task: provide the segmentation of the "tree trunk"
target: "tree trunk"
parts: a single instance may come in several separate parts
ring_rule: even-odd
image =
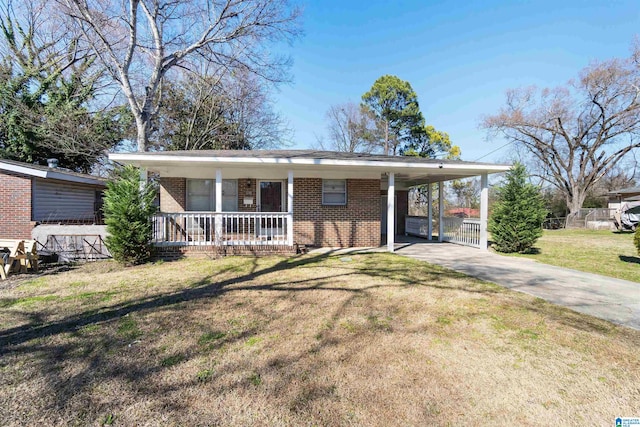
[[[572,190],[572,194],[566,194],[567,202],[567,206],[569,210],[569,215],[575,215],[579,212],[583,205],[584,201],[586,197],[586,189],[575,186]]]
[[[148,142],[148,132],[150,128],[150,118],[143,115],[136,115],[135,120],[136,120],[137,138],[137,152],[144,152],[147,150]]]

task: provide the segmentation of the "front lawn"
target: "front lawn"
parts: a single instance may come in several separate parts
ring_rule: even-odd
[[[544,230],[544,234],[535,245],[535,253],[520,255],[540,262],[637,282],[640,282],[640,258],[633,242],[633,234],[614,232],[603,230],[564,229],[560,230]]]
[[[616,416],[640,414],[640,332],[622,327],[418,261],[381,253],[344,256],[312,255],[290,258],[228,258],[221,260],[182,260],[124,269],[112,262],[92,263],[68,271],[18,282],[0,282],[0,425],[411,425],[449,425],[499,424],[528,425],[611,424]]]

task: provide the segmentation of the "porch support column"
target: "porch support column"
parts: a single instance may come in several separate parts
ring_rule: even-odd
[[[222,169],[216,169],[215,192],[215,241],[217,244],[221,244],[223,226],[222,221],[222,214],[221,216],[222,208]]]
[[[439,217],[438,242],[444,242],[444,182],[438,182],[438,190],[439,210],[438,215]]]
[[[293,210],[294,186],[293,177],[294,175],[292,170],[288,171],[287,194],[287,244],[292,247],[294,242],[293,237]]]
[[[428,194],[427,198],[428,212],[428,227],[427,236],[428,240],[432,240],[433,236],[433,220],[432,203],[433,205],[432,194],[433,187],[432,183],[428,183],[430,184],[427,184]]]
[[[139,167],[139,174],[140,188],[141,192],[148,180],[148,172],[147,168],[143,167]]]
[[[395,174],[391,172],[388,175],[387,207],[387,248],[389,252],[394,252],[395,236],[395,215],[394,217],[395,209]]]
[[[488,247],[488,174],[484,172],[481,176],[480,210],[480,248],[486,250]]]

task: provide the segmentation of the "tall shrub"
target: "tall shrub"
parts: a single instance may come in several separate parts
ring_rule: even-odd
[[[638,226],[637,226],[634,237],[634,243],[638,251],[639,256],[640,254],[640,225]]]
[[[151,216],[157,210],[153,202],[157,191],[155,185],[149,182],[141,183],[139,169],[128,165],[115,171],[115,179],[108,183],[105,192],[103,208],[108,235],[105,242],[111,254],[115,260],[126,265],[133,265],[143,263],[151,257],[151,245],[152,229]]]
[[[524,252],[530,249],[542,234],[542,224],[547,213],[539,189],[527,181],[527,173],[525,167],[517,162],[506,175],[506,183],[497,190],[497,200],[488,224],[497,251],[509,253],[516,252]]]

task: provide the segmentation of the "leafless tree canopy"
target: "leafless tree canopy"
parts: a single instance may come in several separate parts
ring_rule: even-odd
[[[137,144],[139,152],[146,150],[153,120],[158,111],[162,94],[162,81],[173,68],[196,70],[204,63],[214,64],[221,69],[242,69],[273,82],[286,80],[285,70],[289,59],[270,54],[269,44],[289,40],[298,34],[297,21],[300,12],[285,0],[198,0],[188,1],[166,0],[57,0],[61,10],[71,21],[74,30],[82,35],[82,41],[92,49],[126,97],[137,126]]]
[[[499,113],[484,119],[483,126],[496,134],[502,135],[531,156],[542,178],[562,191],[571,214],[581,208],[589,189],[640,145],[638,134],[640,130],[640,65],[637,60],[640,56],[637,48],[635,54],[626,59],[616,59],[592,64],[581,72],[578,79],[558,88],[540,90],[534,87],[512,90],[507,93],[506,105]]]
[[[318,142],[321,149],[344,152],[354,152],[371,153],[376,151],[380,151],[380,147],[375,144],[376,138],[375,136],[380,132],[376,124],[375,118],[367,108],[352,102],[346,102],[348,103],[332,105],[326,113],[328,140],[327,142],[320,140]]]
[[[175,150],[231,149],[258,149],[275,148],[287,140],[289,131],[280,117],[274,110],[269,99],[267,89],[258,77],[250,73],[226,73],[219,77],[188,74],[184,79],[167,84],[158,119],[152,135],[152,142],[158,149]]]

